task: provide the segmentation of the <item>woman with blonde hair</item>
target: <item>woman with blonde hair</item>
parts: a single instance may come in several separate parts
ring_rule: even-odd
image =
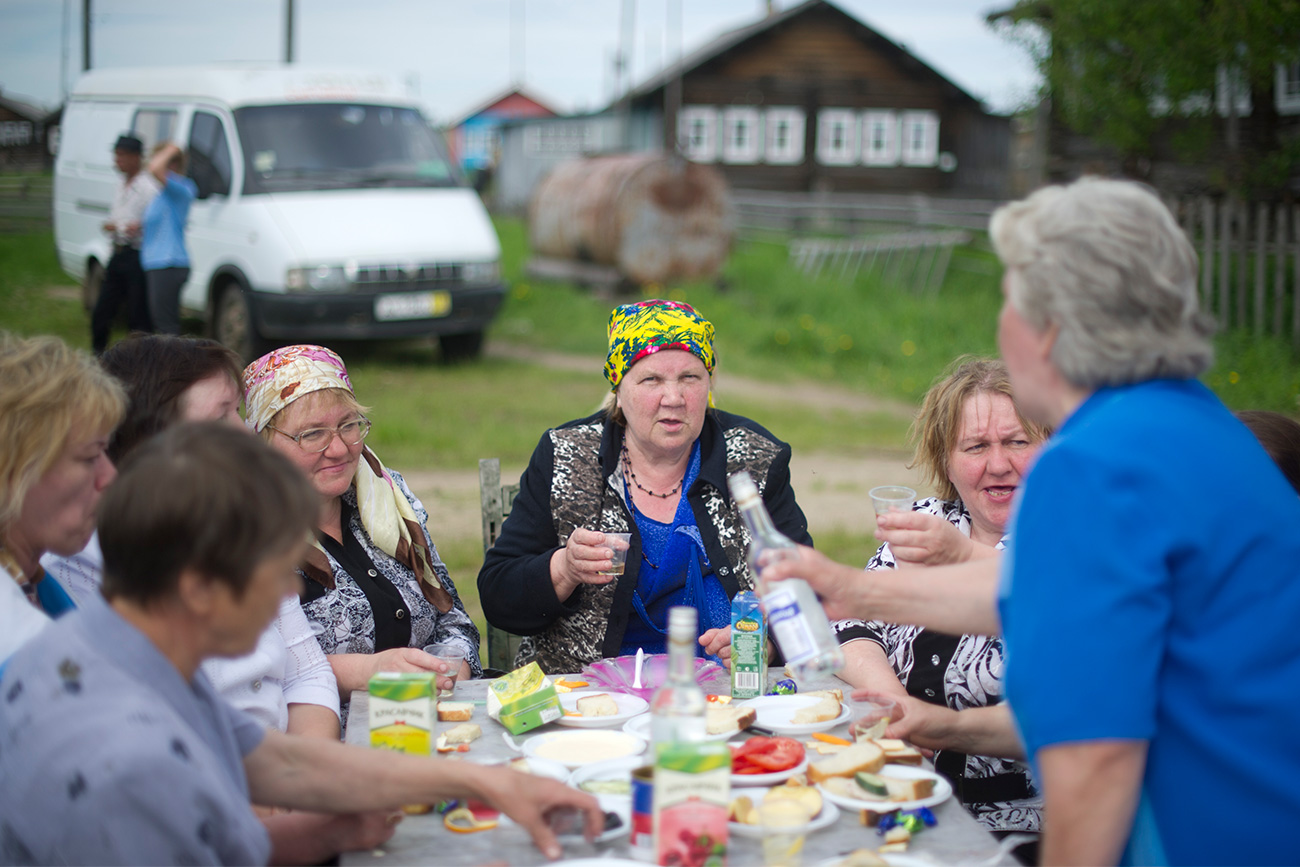
[[[55,580],[47,580],[39,558],[48,551],[67,556],[84,548],[95,528],[96,509],[102,492],[116,475],[107,453],[109,438],[125,412],[126,399],[121,386],[86,353],[73,350],[56,337],[19,338],[0,331],[0,467],[0,596],[0,662],[6,659],[53,618],[75,606]]]

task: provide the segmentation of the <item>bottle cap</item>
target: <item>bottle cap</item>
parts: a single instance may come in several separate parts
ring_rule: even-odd
[[[679,636],[685,636],[685,640],[692,640],[696,637],[697,613],[696,608],[689,606],[674,606],[669,609],[668,628],[670,639]]]
[[[758,489],[747,471],[741,470],[730,476],[728,480],[729,490],[738,504],[743,504],[758,497]]]

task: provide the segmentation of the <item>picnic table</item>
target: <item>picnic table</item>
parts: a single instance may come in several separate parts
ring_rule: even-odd
[[[343,854],[340,862],[343,867],[391,867],[395,865],[536,865],[548,863],[526,832],[505,820],[495,830],[466,834],[447,831],[440,815],[435,812],[406,818],[383,849]],[[907,853],[909,863],[1004,865],[1018,864],[1010,855],[1000,855],[998,841],[982,827],[952,798],[932,808],[938,823],[915,836]],[[486,698],[489,680],[458,681],[454,700],[476,703],[472,721],[482,727],[483,736],[472,743],[470,752],[445,754],[444,760],[492,763],[518,756],[501,736],[506,729],[487,715]],[[834,825],[807,835],[803,855],[804,867],[813,867],[858,848],[878,846],[882,842],[873,828],[861,826],[857,810],[843,809]],[[564,859],[630,859],[629,836],[623,835],[604,843],[589,844],[585,840],[565,838]],[[347,743],[369,746],[367,691],[353,691],[346,737]],[[762,864],[761,840],[732,834],[728,844],[730,865]],[[799,683],[802,691],[846,687],[840,680],[831,677]],[[521,742],[536,733],[556,730],[555,724],[516,737]],[[841,725],[828,733],[847,737],[847,725]],[[772,682],[782,675],[772,672]],[[441,723],[440,730],[454,724]]]

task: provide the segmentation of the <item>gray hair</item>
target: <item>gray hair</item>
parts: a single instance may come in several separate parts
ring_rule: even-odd
[[[1196,253],[1169,211],[1151,191],[1135,183],[1086,177],[1069,185],[1043,188],[1026,199],[999,208],[991,219],[990,232],[996,252],[1009,272],[1006,286],[1010,303],[1038,331],[1055,324],[1060,329],[1052,351],[1052,363],[1070,384],[1088,389],[1139,382],[1156,378],[1194,378],[1213,362],[1214,319],[1198,310]]]

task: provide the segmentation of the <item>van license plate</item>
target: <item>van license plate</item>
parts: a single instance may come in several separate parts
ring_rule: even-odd
[[[375,321],[389,321],[444,317],[451,312],[452,300],[449,292],[445,291],[422,292],[382,295],[375,299],[374,315]]]

